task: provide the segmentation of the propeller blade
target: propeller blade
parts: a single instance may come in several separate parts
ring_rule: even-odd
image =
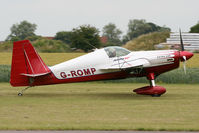
[[[181,47],[181,51],[184,51],[184,46],[182,37],[181,30],[182,29],[179,29],[180,35],[180,39]]]
[[[183,62],[183,66],[185,74],[186,76],[186,56],[183,56],[184,61]]]

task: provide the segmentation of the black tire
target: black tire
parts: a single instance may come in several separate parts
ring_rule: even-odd
[[[23,96],[23,94],[22,93],[18,93],[18,96]]]

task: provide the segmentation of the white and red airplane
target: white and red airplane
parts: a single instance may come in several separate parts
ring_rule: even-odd
[[[79,82],[90,81],[102,80],[113,79],[119,79],[133,77],[141,77],[145,76],[150,82],[150,86],[147,86],[133,90],[138,94],[143,94],[155,96],[160,96],[167,91],[165,88],[160,86],[156,86],[154,81],[157,76],[163,73],[179,67],[180,61],[184,62],[192,57],[193,55],[192,53],[184,50],[181,33],[180,35],[182,51],[174,50],[143,51],[136,52],[132,52],[126,49],[121,47],[113,46],[97,49],[93,52],[87,54],[73,59],[50,67],[45,64],[39,55],[31,44],[28,40],[18,41],[13,43],[13,50],[11,71],[10,84],[15,87],[16,86],[28,86],[24,89],[17,95],[22,96],[24,91],[30,87],[42,85]]]

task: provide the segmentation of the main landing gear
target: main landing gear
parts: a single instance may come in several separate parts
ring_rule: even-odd
[[[151,95],[153,97],[159,97],[166,92],[166,89],[164,87],[158,86],[155,85],[155,78],[154,73],[149,73],[147,76],[147,78],[150,82],[150,86],[148,86],[142,87],[134,90],[132,91],[138,94],[147,95]]]
[[[20,90],[22,91],[18,93],[18,96],[23,96],[23,92],[30,88],[32,86],[29,86],[27,87],[22,90]]]

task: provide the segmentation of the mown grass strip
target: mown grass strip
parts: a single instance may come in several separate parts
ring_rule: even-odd
[[[167,93],[158,98],[149,96],[138,95],[132,92],[132,89],[139,88],[148,84],[114,83],[86,83],[68,84],[38,87],[34,87],[25,92],[24,96],[20,97],[16,94],[22,87],[13,88],[7,83],[0,83],[0,130],[157,130],[164,131],[162,130],[181,131],[199,131],[199,127],[198,125],[199,121],[198,117],[199,111],[198,100],[199,102],[199,90],[198,92],[199,85],[183,84],[158,84],[167,88]]]

